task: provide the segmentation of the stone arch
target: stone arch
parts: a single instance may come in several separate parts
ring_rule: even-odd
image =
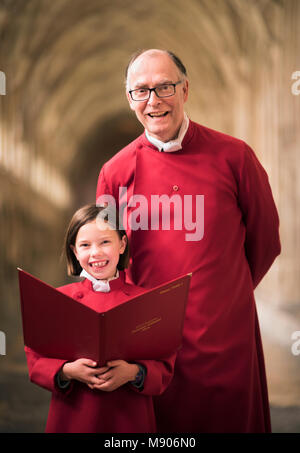
[[[127,111],[121,111],[116,114],[108,118],[94,124],[79,144],[68,173],[73,193],[73,208],[76,208],[87,202],[95,202],[96,187],[100,169],[104,163],[120,150],[142,133],[143,129],[134,116]]]

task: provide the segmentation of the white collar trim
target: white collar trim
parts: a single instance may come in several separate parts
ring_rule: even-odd
[[[117,270],[115,276],[110,278],[107,280],[99,280],[94,277],[87,272],[84,268],[80,274],[80,277],[82,277],[86,278],[92,282],[93,287],[94,291],[105,292],[110,292],[110,288],[109,281],[119,278],[119,271]]]
[[[145,130],[145,133],[147,138],[153,145],[157,147],[160,152],[173,152],[182,149],[182,141],[186,133],[189,126],[189,119],[184,111],[184,117],[177,139],[169,141],[170,142],[163,142],[153,137]]]

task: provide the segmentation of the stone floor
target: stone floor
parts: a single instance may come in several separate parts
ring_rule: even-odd
[[[0,433],[38,433],[44,431],[50,399],[50,393],[31,383],[28,378],[26,365],[23,350],[17,347],[15,351],[11,351],[7,356],[0,356]],[[271,408],[272,427],[273,433],[300,433],[300,356],[294,356],[291,352],[291,348],[287,345],[280,345],[271,341],[269,335],[265,334],[263,338]]]
[[[0,432],[5,433],[38,433],[44,431],[50,397],[48,392],[30,383],[26,374],[19,370],[14,372],[1,373],[0,378]],[[282,394],[275,398],[272,405],[272,392],[276,389],[279,384],[279,380],[269,382],[271,402],[271,406],[272,428],[274,433],[283,433],[300,432],[300,403],[299,399],[289,400],[292,396],[292,385],[287,389],[288,393],[288,397],[286,401]],[[300,373],[297,378],[300,379]]]
[[[2,375],[0,379],[1,392],[0,397],[0,433],[39,433],[44,431],[45,424],[49,405],[50,395],[45,391],[30,383],[23,374],[16,373],[4,376]],[[277,406],[271,405],[272,429],[274,433],[291,433],[300,432],[300,405],[290,406]]]

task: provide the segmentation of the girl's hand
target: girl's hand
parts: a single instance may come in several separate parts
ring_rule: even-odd
[[[92,388],[100,390],[109,392],[114,390],[127,383],[127,382],[134,381],[139,369],[138,365],[129,363],[123,360],[115,360],[107,363],[107,371],[103,372],[98,377],[101,383],[96,383]]]
[[[77,380],[86,384],[91,388],[95,385],[99,385],[104,382],[97,376],[108,371],[109,367],[96,367],[97,363],[92,360],[83,358],[77,360],[73,362],[68,362],[64,364],[61,371],[60,376],[62,380],[69,380],[73,379]]]

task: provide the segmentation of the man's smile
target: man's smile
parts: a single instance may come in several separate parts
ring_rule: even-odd
[[[157,118],[164,117],[170,112],[166,111],[161,111],[163,112],[153,112],[146,114],[152,118]]]

